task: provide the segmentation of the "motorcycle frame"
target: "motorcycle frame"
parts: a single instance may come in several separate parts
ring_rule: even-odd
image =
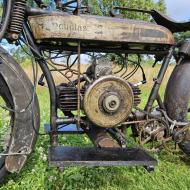
[[[47,82],[48,87],[50,96],[50,124],[51,128],[50,139],[51,145],[57,146],[56,145],[58,144],[57,125],[57,118],[58,120],[57,111],[57,107],[56,88],[55,83],[53,77],[45,59],[44,59],[42,54],[41,54],[39,46],[35,43],[35,40],[26,19],[24,24],[23,27],[23,32],[24,32],[28,42],[31,50],[35,58],[35,59],[40,67]],[[174,53],[174,50],[175,46],[172,46],[167,53],[161,65],[161,67],[158,74],[156,79],[154,79],[154,84],[152,88],[146,105],[144,109],[146,111],[147,111],[149,114],[151,110],[154,102],[156,99],[158,103],[161,108],[164,108],[164,105],[159,95],[159,90],[171,59]],[[27,15],[36,15],[40,14],[44,11],[40,9],[39,13],[36,9],[30,9],[30,10]],[[129,52],[131,54],[141,54],[144,52],[134,50]],[[151,55],[155,52],[150,52]]]

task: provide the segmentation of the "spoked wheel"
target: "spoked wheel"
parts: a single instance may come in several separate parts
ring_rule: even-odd
[[[167,112],[169,117],[174,120],[186,122],[190,122],[190,112],[189,114],[190,101],[190,60],[184,60],[180,65],[176,66],[176,67],[173,72],[168,83],[165,96],[165,104]],[[190,156],[190,129],[188,129],[182,135],[183,139],[180,139],[179,146],[183,151],[185,153]]]
[[[13,124],[14,118],[14,113],[7,110],[6,108],[14,109],[13,106],[13,102],[11,94],[4,80],[0,74],[0,154],[2,154],[8,153],[9,146],[11,137],[12,130],[14,123]],[[0,155],[0,182],[2,182],[7,173],[7,171],[5,167],[5,156],[2,156]]]

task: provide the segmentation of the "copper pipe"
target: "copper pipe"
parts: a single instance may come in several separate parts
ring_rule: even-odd
[[[78,47],[78,78],[77,93],[77,101],[78,99],[77,106],[77,127],[80,128],[80,98],[81,100],[80,95],[80,78],[81,68],[81,64],[80,60],[81,61],[80,57],[81,55],[80,56],[81,52],[81,44],[79,40]]]
[[[84,130],[85,132],[92,142],[93,143],[95,147],[101,147],[101,148],[105,147],[109,148],[107,147],[120,147],[120,145],[107,133],[106,129],[101,128],[96,126],[92,126],[92,124],[88,130],[85,127]]]

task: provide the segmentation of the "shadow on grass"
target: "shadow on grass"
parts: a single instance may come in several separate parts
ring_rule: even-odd
[[[46,176],[45,181],[45,188],[49,190],[54,189],[56,190],[61,189],[68,189],[66,190],[75,189],[126,189],[129,185],[134,183],[134,179],[130,177],[130,179],[127,175],[127,173],[136,173],[137,168],[119,167],[90,167],[92,168],[84,167],[68,167],[70,168],[66,168],[64,172],[60,172],[53,178],[50,173]],[[146,172],[145,170],[141,168],[142,171]],[[52,183],[52,179],[54,179],[54,183]]]
[[[186,155],[182,155],[180,158],[181,161],[189,167],[190,167],[190,157]]]

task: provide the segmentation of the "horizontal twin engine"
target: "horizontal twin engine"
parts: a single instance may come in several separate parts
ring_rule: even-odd
[[[95,60],[92,64],[86,71],[86,74],[90,82],[85,82],[80,91],[80,100],[81,110],[83,110],[89,121],[98,126],[108,128],[114,127],[123,122],[127,119],[132,110],[133,106],[137,106],[140,102],[140,97],[139,99],[140,92],[139,88],[133,85],[127,81],[120,77],[113,75],[112,70],[112,63],[104,57]],[[62,84],[59,86],[57,86],[58,106],[64,113],[67,112],[76,111],[77,109],[78,102],[77,87],[73,86],[72,87],[67,84]]]
[[[63,112],[76,111],[77,109],[77,89],[73,87],[70,87],[64,84],[60,84],[62,85],[57,86],[58,106]],[[139,96],[141,93],[140,89],[137,87],[130,84],[130,85],[132,89],[134,98],[134,102],[133,105],[136,106],[140,104],[141,100]],[[81,89],[81,95],[84,99],[85,90],[83,89]]]
[[[133,106],[137,106],[140,102],[140,97],[139,99],[140,92],[139,88],[134,86],[128,82],[121,78],[111,75],[106,75],[108,76],[101,77],[96,80],[91,84],[86,86],[81,89],[81,110],[83,110],[88,119],[93,123],[98,126],[108,128],[115,126],[126,120],[132,110]],[[58,107],[64,112],[69,112],[77,110],[77,88],[68,86],[64,84],[57,87]]]

